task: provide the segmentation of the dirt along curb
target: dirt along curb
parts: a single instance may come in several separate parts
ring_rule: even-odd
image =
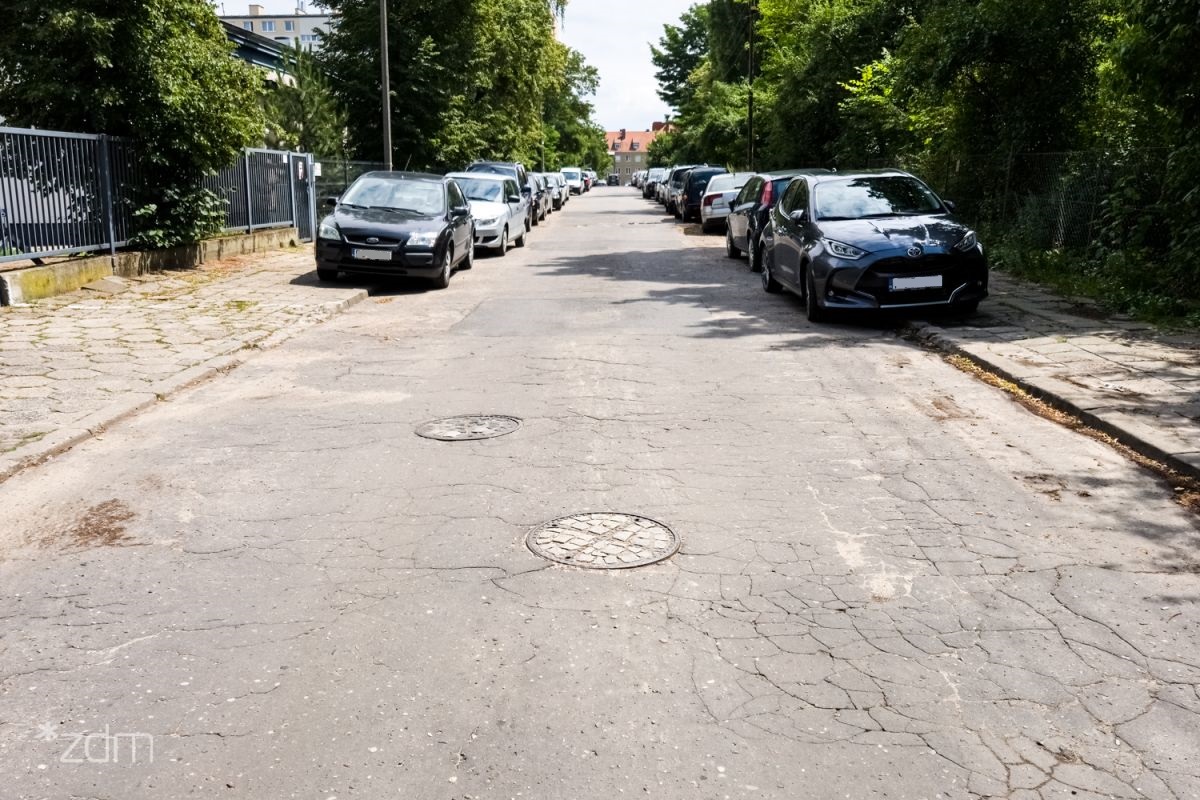
[[[910,321],[903,326],[902,332],[906,337],[944,353],[964,358],[988,372],[1016,386],[1031,396],[1056,410],[1076,418],[1083,424],[1104,434],[1143,457],[1159,463],[1179,474],[1200,482],[1200,467],[1180,457],[1155,440],[1154,434],[1134,431],[1120,419],[1115,419],[1101,411],[1091,411],[1039,380],[1037,376],[1019,374],[977,349],[964,346],[938,326],[928,322]]]

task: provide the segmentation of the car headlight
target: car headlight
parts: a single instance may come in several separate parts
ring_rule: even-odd
[[[412,234],[407,241],[407,245],[419,247],[434,247],[440,235],[439,232],[432,231],[430,232],[420,232]]]
[[[319,226],[318,237],[324,239],[330,239],[340,241],[342,240],[342,236],[339,230],[330,217],[323,220]]]
[[[482,227],[488,227],[494,225],[497,221],[498,218],[490,218],[488,219],[480,219],[476,220],[476,225]]]
[[[834,255],[840,258],[850,260],[856,260],[868,254],[867,252],[853,246],[833,240],[826,239],[824,242],[828,250]]]
[[[955,245],[954,249],[965,252],[977,247],[978,242],[977,234],[973,231],[968,231],[959,243]]]

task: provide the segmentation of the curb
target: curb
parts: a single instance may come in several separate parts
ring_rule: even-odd
[[[184,369],[176,374],[153,383],[145,390],[126,395],[72,423],[67,427],[52,431],[36,441],[19,447],[0,457],[0,483],[27,469],[41,464],[96,436],[112,426],[180,393],[243,364],[255,353],[274,348],[301,332],[331,319],[368,298],[368,289],[359,289],[349,297],[335,303],[322,304],[319,308],[325,313],[311,324],[277,330],[249,341],[236,343],[231,350]]]
[[[1106,434],[1138,454],[1163,464],[1179,474],[1195,479],[1200,479],[1200,466],[1188,462],[1119,424],[1091,411],[1040,385],[1013,373],[993,360],[965,348],[946,334],[943,329],[930,323],[910,321],[903,326],[902,333],[917,342],[942,352],[960,356],[1020,388],[1031,396],[1060,411],[1079,419],[1085,425]]]

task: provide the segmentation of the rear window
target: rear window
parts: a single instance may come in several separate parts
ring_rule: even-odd
[[[746,183],[747,178],[730,175],[718,175],[713,177],[708,185],[708,192],[720,192],[731,191],[739,189]]]

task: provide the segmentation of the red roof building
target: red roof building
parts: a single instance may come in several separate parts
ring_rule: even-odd
[[[636,131],[625,129],[606,133],[607,144],[614,161],[613,170],[620,178],[621,184],[627,184],[631,181],[633,173],[647,168],[649,161],[648,151],[651,143],[665,130],[669,130],[669,126],[663,123],[655,123],[652,130]]]

